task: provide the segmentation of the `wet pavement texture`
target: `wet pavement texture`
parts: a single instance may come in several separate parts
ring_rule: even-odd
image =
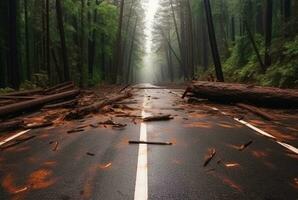
[[[122,101],[134,109],[133,114],[141,115],[142,110],[145,115],[171,114],[175,119],[166,121],[146,122],[147,141],[164,142],[171,142],[173,145],[147,145],[147,158],[148,196],[141,199],[252,199],[261,200],[298,199],[298,155],[290,150],[280,145],[274,140],[264,136],[236,121],[232,117],[224,115],[212,109],[210,105],[189,105],[178,96],[184,92],[180,89],[160,89],[151,87],[147,89],[143,86],[139,89],[134,89],[134,97]],[[33,130],[15,139],[24,141],[17,145],[0,150],[0,199],[94,199],[135,199],[136,178],[138,168],[139,144],[128,144],[128,140],[139,140],[141,120],[123,116],[119,115],[98,114],[90,116],[83,120],[73,121],[57,127],[44,128]],[[114,121],[128,125],[120,129],[102,125],[95,127],[89,126],[113,117]],[[281,140],[297,146],[297,134],[294,130],[293,138]],[[66,132],[76,127],[83,127],[84,131],[71,133]],[[216,153],[205,167],[207,157],[213,149]],[[218,108],[228,112],[230,107],[222,107]],[[245,144],[249,144],[242,151],[238,150]]]

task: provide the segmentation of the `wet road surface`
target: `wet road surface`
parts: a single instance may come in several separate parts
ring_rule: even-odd
[[[183,90],[158,89],[151,87],[147,89],[135,89],[133,98],[124,100],[128,105],[135,108],[142,117],[163,113],[174,115],[174,120],[151,122],[137,122],[127,117],[112,117],[116,121],[128,125],[123,129],[117,129],[101,126],[95,128],[88,125],[104,120],[108,116],[99,114],[85,119],[72,122],[59,127],[43,128],[30,131],[13,140],[26,140],[17,145],[6,148],[0,151],[0,199],[59,199],[63,200],[72,199],[168,199],[252,199],[261,200],[298,199],[298,155],[295,151],[278,144],[275,139],[265,136],[241,123],[211,106],[199,105],[195,106],[187,104],[179,97]],[[174,145],[165,145],[128,144],[128,140],[143,140],[159,142],[172,142]],[[74,126],[83,126],[85,131],[68,134],[67,131]],[[206,158],[213,149],[216,153],[207,166],[203,166]],[[247,147],[240,151],[241,145],[250,143]]]

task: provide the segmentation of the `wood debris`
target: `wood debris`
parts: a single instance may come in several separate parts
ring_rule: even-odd
[[[213,149],[211,149],[208,151],[208,155],[206,156],[205,161],[203,166],[206,167],[214,157],[216,155],[216,151],[213,147]]]
[[[164,115],[159,115],[151,116],[143,118],[143,121],[147,122],[154,121],[161,121],[174,119],[174,117],[172,115],[168,114]]]
[[[95,154],[90,152],[87,152],[86,155],[91,156],[95,156]]]
[[[158,145],[172,145],[172,142],[161,142],[147,141],[137,141],[131,140],[130,139],[129,144],[143,144]]]
[[[73,129],[66,132],[69,134],[74,133],[86,131],[83,129]]]
[[[247,148],[247,147],[253,143],[253,142],[251,139],[250,141],[240,146],[238,150],[241,151],[242,151]]]

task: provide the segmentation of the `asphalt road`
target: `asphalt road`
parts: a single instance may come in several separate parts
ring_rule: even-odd
[[[198,199],[209,200],[218,199],[287,200],[298,199],[298,155],[295,149],[286,148],[270,137],[265,136],[230,117],[212,107],[199,105],[195,106],[187,104],[177,96],[183,90],[151,89],[143,89],[136,90],[133,99],[124,100],[128,105],[137,109],[142,116],[161,114],[171,114],[175,118],[168,121],[146,122],[137,122],[127,117],[114,117],[113,120],[128,125],[123,129],[117,129],[101,126],[97,128],[87,126],[103,120],[108,116],[97,115],[84,120],[71,122],[59,127],[43,128],[30,131],[16,138],[11,142],[26,140],[17,145],[9,147],[9,143],[2,145],[8,147],[0,152],[0,199],[31,199],[36,200],[59,199],[63,200],[76,199],[116,200],[120,199]],[[128,144],[128,140],[141,140],[157,142],[171,142],[173,145],[148,145]],[[84,131],[68,134],[69,128],[85,126]],[[213,149],[216,153],[207,166],[203,166],[207,157]],[[240,152],[239,147],[251,141],[249,145]]]

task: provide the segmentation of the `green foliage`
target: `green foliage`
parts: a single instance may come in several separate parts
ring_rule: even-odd
[[[6,94],[12,92],[16,91],[15,90],[11,88],[7,87],[8,88],[0,88],[0,95]]]
[[[230,58],[224,63],[224,73],[228,81],[234,82],[235,81],[237,82],[254,83],[259,85],[281,87],[284,88],[289,87],[293,88],[298,86],[298,35],[295,40],[286,42],[286,43],[282,40],[275,40],[272,46],[275,51],[272,51],[273,61],[272,66],[268,68],[265,74],[261,74],[260,66],[255,54],[252,50],[246,46],[251,44],[243,42],[243,38],[239,38],[236,42],[236,44],[232,50],[232,54]],[[261,37],[257,35],[256,40],[262,55],[264,50],[261,47],[263,44]]]

